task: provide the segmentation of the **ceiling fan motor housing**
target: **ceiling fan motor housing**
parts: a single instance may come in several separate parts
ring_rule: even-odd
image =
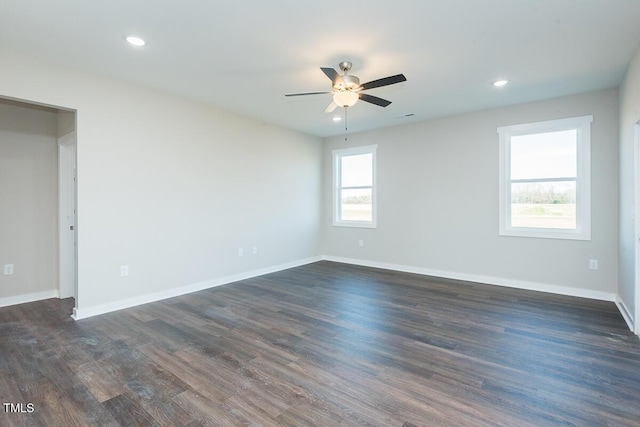
[[[333,88],[337,90],[346,90],[344,89],[352,90],[358,88],[360,85],[360,80],[356,76],[348,75],[343,75],[341,79],[334,84]]]

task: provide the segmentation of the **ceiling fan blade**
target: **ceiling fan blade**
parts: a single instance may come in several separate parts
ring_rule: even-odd
[[[330,113],[334,111],[338,106],[333,100],[326,108],[324,111],[326,113]]]
[[[321,69],[328,78],[334,82],[335,82],[336,78],[340,77],[339,73],[333,68],[325,67],[320,67]]]
[[[286,97],[299,96],[313,95],[324,94],[333,93],[331,92],[310,92],[306,93],[299,93],[289,94],[285,94]]]
[[[325,67],[321,67],[321,69],[324,73],[332,82],[334,86],[338,83],[343,81],[343,80],[339,73],[333,68]]]
[[[375,88],[403,82],[407,80],[403,74],[399,74],[397,75],[391,76],[380,79],[375,80],[362,84],[361,87],[363,90]]]
[[[360,100],[377,105],[382,107],[386,107],[391,104],[391,101],[386,100],[381,98],[366,94],[360,92],[359,96]]]

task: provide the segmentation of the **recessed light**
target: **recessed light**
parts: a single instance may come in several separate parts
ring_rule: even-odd
[[[331,119],[335,122],[338,122],[342,120],[342,118],[338,116],[335,116]]]
[[[501,79],[503,80],[498,80],[494,82],[493,81],[493,86],[498,87],[502,87],[508,84],[509,81],[507,80]]]
[[[143,46],[147,43],[144,40],[138,37],[134,36],[127,36],[126,39],[127,42],[135,46]]]

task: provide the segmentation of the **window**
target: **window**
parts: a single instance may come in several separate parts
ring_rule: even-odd
[[[376,228],[376,155],[377,145],[367,146],[333,150],[334,189],[333,218],[333,226],[346,226]]]
[[[498,128],[500,143],[500,210],[499,214],[500,235],[514,236],[590,240],[590,127],[592,116],[580,117],[533,123]]]

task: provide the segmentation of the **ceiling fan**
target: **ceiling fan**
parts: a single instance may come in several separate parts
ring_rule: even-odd
[[[314,92],[286,94],[287,97],[323,94],[333,94],[333,101],[329,104],[325,110],[326,114],[334,111],[336,107],[340,106],[346,108],[354,105],[359,100],[383,107],[387,107],[392,102],[378,97],[363,93],[362,91],[403,82],[407,80],[403,74],[399,74],[375,80],[360,85],[359,77],[347,74],[352,66],[352,62],[344,61],[338,65],[343,73],[341,76],[334,68],[320,67],[324,73],[332,82],[332,90],[324,92]]]

